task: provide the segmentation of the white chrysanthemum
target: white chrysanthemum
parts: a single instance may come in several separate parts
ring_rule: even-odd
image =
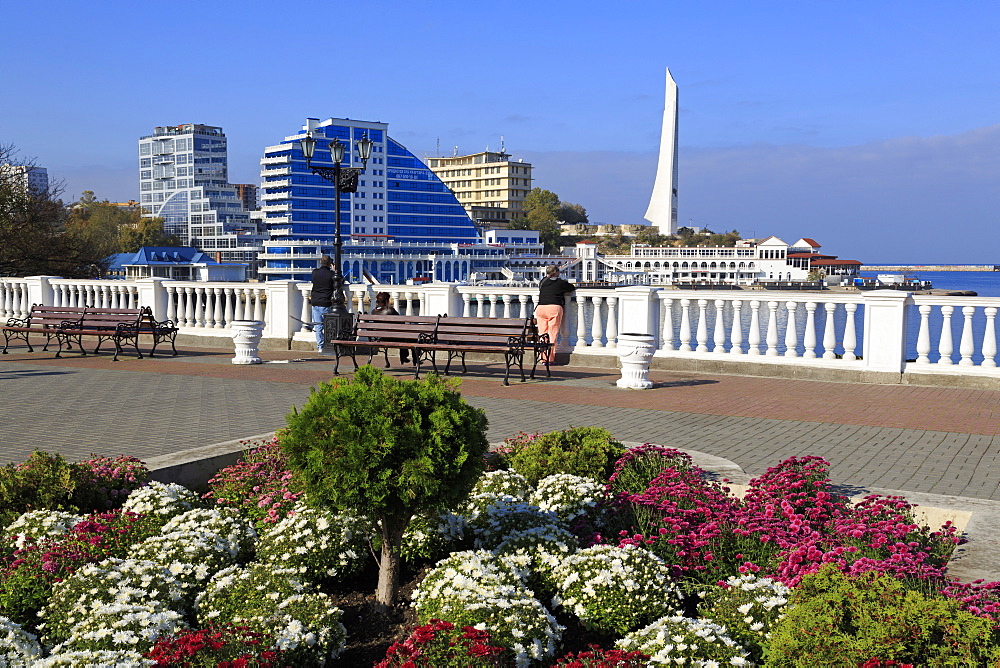
[[[599,545],[581,550],[567,557],[553,567],[551,575],[560,605],[577,616],[584,624],[603,632],[627,632],[652,619],[680,612],[680,594],[671,581],[669,567],[662,559],[645,549],[631,545],[622,546]]]
[[[541,479],[536,490],[531,494],[529,501],[543,511],[556,513],[562,521],[569,523],[593,509],[605,495],[605,486],[594,479],[568,474],[554,474]]]
[[[37,661],[31,664],[32,668],[107,668],[112,666],[116,668],[145,668],[155,665],[155,661],[143,657],[141,653],[134,651],[91,651],[87,650],[81,651],[66,650],[53,653],[49,657]]]
[[[73,628],[68,639],[60,646],[64,649],[77,650],[129,650],[143,652],[148,651],[159,638],[174,635],[187,628],[182,615],[176,611],[167,609],[158,603],[140,605],[134,604],[109,603],[94,607]]]
[[[699,615],[713,619],[726,626],[731,636],[749,647],[760,649],[770,635],[772,629],[784,616],[791,590],[783,584],[772,579],[751,574],[746,574],[728,578],[724,586],[714,587],[705,592],[702,602],[699,606]]]
[[[678,615],[662,618],[616,642],[616,647],[626,651],[638,651],[651,656],[650,664],[670,664],[704,666],[751,666],[747,650],[728,635],[726,628],[715,623],[711,620],[686,618]]]
[[[174,517],[165,524],[161,531],[164,535],[176,532],[206,532],[216,534],[234,546],[237,559],[244,561],[252,557],[258,537],[257,532],[251,523],[240,515],[239,511],[233,508],[224,506],[217,506],[209,509],[195,508]]]
[[[562,526],[562,522],[555,513],[543,511],[538,507],[508,496],[495,497],[494,496],[469,498],[469,503],[476,505],[473,514],[467,516],[477,549],[494,549],[512,536],[533,528],[548,526]]]
[[[39,615],[44,621],[44,640],[48,645],[67,639],[75,627],[92,614],[93,609],[108,604],[151,605],[171,608],[178,607],[182,592],[180,584],[172,574],[161,564],[149,561],[107,559],[99,563],[84,565],[60,582],[54,584],[51,596]]]
[[[301,577],[312,579],[342,578],[363,568],[367,542],[372,531],[371,522],[348,513],[335,514],[329,511],[297,504],[289,516],[263,530],[257,547],[259,560],[268,563],[279,564],[283,567],[297,570]]]
[[[512,470],[498,470],[485,473],[479,478],[471,491],[469,496],[508,496],[517,500],[527,501],[532,489],[530,484],[524,476]]]
[[[83,520],[83,516],[71,513],[53,510],[35,510],[24,513],[3,530],[3,540],[7,542],[13,542],[14,546],[19,549],[24,547],[28,543],[36,543],[42,540],[65,534],[76,524]]]
[[[130,551],[129,555],[132,559],[153,561],[167,568],[177,581],[184,597],[188,602],[210,577],[220,570],[235,564],[238,551],[237,546],[216,534],[203,531],[177,531],[169,534],[152,536],[134,546]]]
[[[470,626],[489,628],[494,642],[514,649],[518,666],[526,666],[532,661],[540,661],[552,656],[559,644],[562,628],[553,617],[525,586],[522,578],[526,573],[519,572],[508,562],[487,551],[455,553],[438,563],[427,575],[412,596],[419,617],[424,624],[432,618],[448,621],[459,627]]]
[[[42,647],[35,635],[23,630],[21,626],[6,617],[0,616],[0,666],[13,666],[28,665],[42,654]]]
[[[454,549],[465,537],[468,526],[466,517],[450,512],[444,512],[432,517],[416,516],[412,519],[404,532],[400,548],[400,554],[405,559],[438,559]]]
[[[149,484],[131,492],[123,505],[124,511],[145,515],[151,515],[165,521],[201,505],[198,495],[194,492],[174,483],[166,484],[152,480]]]

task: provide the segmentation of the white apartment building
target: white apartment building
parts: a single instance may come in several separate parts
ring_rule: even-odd
[[[227,141],[221,127],[194,124],[154,127],[154,134],[141,137],[138,143],[140,201],[145,217],[163,217],[165,232],[179,236],[184,245],[192,246],[222,262],[247,263],[253,277],[263,239],[256,223],[251,221],[235,186],[228,182]]]
[[[473,220],[483,228],[494,229],[506,229],[511,220],[525,216],[524,199],[532,188],[532,165],[521,160],[515,161],[510,160],[511,156],[502,151],[498,152],[487,151],[469,155],[449,157],[430,157],[425,159],[428,166],[452,191]]]
[[[49,192],[49,181],[47,169],[42,167],[33,166],[2,164],[0,169],[4,174],[4,176],[11,176],[15,182],[19,182],[23,188],[36,194],[43,195]]]

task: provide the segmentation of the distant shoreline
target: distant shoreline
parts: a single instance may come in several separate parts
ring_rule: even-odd
[[[934,271],[935,272],[949,271],[964,272],[991,272],[996,271],[996,265],[861,265],[860,271],[881,271],[904,272]]]

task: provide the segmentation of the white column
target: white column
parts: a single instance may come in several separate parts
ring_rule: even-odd
[[[171,285],[166,287],[167,298],[166,319],[172,321],[177,325],[179,321],[177,314],[177,307],[176,286]]]
[[[940,358],[937,363],[945,366],[954,364],[951,358],[953,351],[953,344],[951,326],[951,317],[955,308],[949,305],[941,306],[941,310],[943,318],[938,348]]]
[[[223,298],[224,292],[223,288],[216,287],[214,290],[214,328],[222,329],[225,325],[225,315]]]
[[[807,302],[805,306],[807,315],[803,344],[805,348],[804,357],[806,358],[813,359],[817,357],[816,349],[817,343],[815,316],[818,304],[815,302]]]
[[[578,295],[575,300],[577,305],[576,339],[575,343],[576,347],[585,347],[587,344],[587,340],[585,318],[585,306],[587,299]]]
[[[784,341],[786,349],[784,353],[784,357],[798,357],[798,353],[797,349],[798,343],[796,320],[797,302],[789,301],[785,303],[787,315],[786,326]]]
[[[264,307],[261,296],[264,290],[257,288],[253,288],[254,304],[254,320],[260,321],[264,321]]]
[[[184,293],[185,310],[184,327],[192,327],[196,326],[193,296],[194,289],[192,287],[187,286],[183,287]]]
[[[485,317],[489,317],[488,308],[485,294],[476,293],[477,312],[475,316],[481,318]]]
[[[205,327],[205,309],[206,305],[204,300],[205,296],[203,288],[199,286],[193,288],[195,316],[194,317],[195,322],[194,327]]]
[[[603,337],[603,323],[601,305],[603,301],[603,297],[593,296],[590,299],[593,306],[593,316],[591,324],[591,329],[592,347],[597,348],[604,348]]]
[[[842,357],[845,360],[857,360],[856,355],[854,353],[857,343],[856,333],[855,314],[858,305],[855,303],[849,303],[845,305],[846,315],[843,345],[845,351]]]
[[[228,327],[234,320],[234,312],[235,292],[233,288],[225,288],[225,326]]]
[[[920,323],[916,346],[916,350],[918,354],[916,363],[921,365],[930,364],[929,357],[929,353],[931,349],[929,327],[929,315],[932,309],[931,305],[923,304],[918,307],[920,318]]]
[[[742,300],[737,299],[732,301],[733,311],[733,320],[731,328],[730,337],[731,345],[729,353],[738,355],[743,354],[742,345],[743,340],[742,331],[742,319],[741,315],[742,305]]]
[[[758,356],[761,354],[760,347],[761,341],[759,312],[761,304],[760,300],[750,300],[751,316],[750,325],[748,335],[748,341],[749,347],[748,354],[752,356]]]
[[[463,310],[462,317],[471,317],[471,299],[472,295],[468,293],[462,293],[463,305]]]
[[[971,306],[964,306],[962,312],[964,317],[963,330],[959,351],[961,355],[959,366],[973,366],[972,355],[975,349],[973,338],[972,320],[975,308]]]
[[[777,311],[779,304],[777,301],[769,301],[767,304],[769,311],[766,338],[767,347],[766,356],[778,356],[777,343],[778,343],[777,318]]]
[[[660,303],[663,314],[662,335],[661,333],[660,349],[670,351],[675,350],[674,345],[674,341],[673,312],[672,307],[674,299],[667,297],[662,299]]]
[[[997,352],[997,340],[995,323],[998,307],[986,307],[984,311],[986,318],[986,325],[984,333],[983,346],[983,353],[984,359],[981,366],[993,368],[997,366],[996,358]]]
[[[707,342],[708,340],[707,315],[707,310],[708,300],[699,298],[698,303],[699,315],[698,324],[696,330],[696,339],[697,343],[696,352],[708,352]]]
[[[501,298],[503,303],[503,318],[512,318],[511,306],[512,307],[512,294],[503,294]]]
[[[244,320],[245,309],[245,305],[250,299],[247,288],[237,288],[235,291],[234,320]]]
[[[714,343],[713,352],[719,354],[726,354],[725,345],[726,336],[724,318],[724,311],[725,301],[718,298],[715,302],[715,317],[713,341]]]
[[[690,307],[691,305],[691,299],[681,299],[681,317],[679,337],[681,344],[679,350],[685,352],[693,351],[690,344],[691,336]]]
[[[907,307],[912,301],[912,296],[908,292],[891,290],[876,290],[863,295],[865,309],[864,322],[863,360],[865,370],[901,373],[906,362]]]
[[[828,302],[824,304],[826,315],[824,330],[823,344],[824,348],[823,359],[836,359],[835,347],[836,345],[835,322],[836,303]]]
[[[617,324],[618,318],[617,301],[617,297],[607,297],[606,301],[608,305],[608,315],[606,328],[607,348],[617,348],[618,328]]]
[[[204,287],[204,327],[207,329],[212,329],[215,325],[215,316],[214,287]]]

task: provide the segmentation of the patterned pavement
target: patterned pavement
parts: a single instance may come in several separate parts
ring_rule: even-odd
[[[875,488],[1000,500],[1000,391],[923,387],[865,385],[817,381],[716,375],[687,372],[652,372],[653,390],[618,390],[614,370],[569,366],[553,367],[553,378],[501,385],[502,365],[472,364],[460,387],[465,398],[488,412],[491,442],[520,431],[546,431],[574,426],[599,425],[626,441],[647,441],[703,452],[733,461],[752,477],[789,456],[819,455],[831,462],[834,482],[860,491]],[[11,354],[0,357],[0,464],[21,461],[36,447],[77,460],[91,454],[129,454],[145,458],[273,431],[283,425],[286,413],[306,400],[310,387],[332,376],[331,360],[307,353],[262,351],[266,364],[250,366],[231,365],[232,351],[183,347],[179,357],[110,360],[110,355],[53,358],[50,353],[26,353],[26,348],[11,346]]]

